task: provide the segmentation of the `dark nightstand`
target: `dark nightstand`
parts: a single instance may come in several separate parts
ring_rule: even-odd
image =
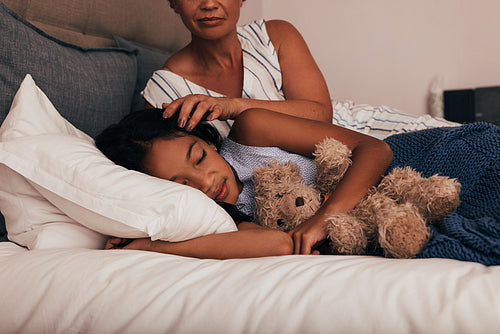
[[[496,87],[486,87],[471,89],[444,91],[444,115],[446,119],[461,123],[468,123],[476,121],[483,121],[495,124],[500,126],[500,86]]]

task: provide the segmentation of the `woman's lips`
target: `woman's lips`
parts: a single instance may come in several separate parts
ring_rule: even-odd
[[[221,186],[219,191],[215,199],[217,201],[219,201],[223,199],[227,196],[228,190],[227,186],[225,181],[224,181]]]
[[[198,19],[199,22],[204,25],[210,27],[216,26],[222,23],[223,21],[223,19],[222,18],[214,17],[208,17],[206,18]]]

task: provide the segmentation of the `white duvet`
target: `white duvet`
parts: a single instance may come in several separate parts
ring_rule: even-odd
[[[500,329],[500,266],[488,267],[479,264],[439,259],[397,260],[372,257],[324,256],[292,256],[237,260],[201,260],[139,251],[62,249],[28,251],[10,242],[2,242],[0,246],[0,333],[288,333],[498,333]]]

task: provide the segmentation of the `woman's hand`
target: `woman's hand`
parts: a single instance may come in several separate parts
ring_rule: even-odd
[[[316,250],[312,250],[315,246],[319,246],[326,238],[325,221],[322,214],[316,214],[298,226],[288,232],[292,239],[294,243],[294,254],[302,254],[308,255],[310,254],[317,255],[320,253]]]
[[[171,104],[165,103],[161,106],[165,109],[163,115],[166,119],[179,112],[178,121],[180,127],[186,127],[186,130],[190,131],[203,119],[210,121],[217,119],[223,120],[234,119],[242,111],[236,99],[221,97],[215,97],[199,94],[193,94],[178,99],[170,103]]]

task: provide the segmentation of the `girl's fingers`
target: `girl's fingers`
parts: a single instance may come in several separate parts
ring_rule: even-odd
[[[293,234],[294,246],[294,254],[300,254],[301,248],[301,239],[299,235],[297,234]]]
[[[107,241],[104,249],[114,249],[123,242],[124,239],[120,238],[113,238],[115,237],[111,238]]]
[[[303,240],[301,244],[301,247],[300,254],[304,254],[308,255],[311,254],[311,250],[312,246],[310,243],[311,242],[306,242]]]

